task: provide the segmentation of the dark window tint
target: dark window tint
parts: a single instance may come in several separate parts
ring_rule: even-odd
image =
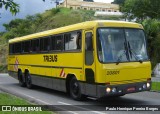
[[[55,36],[55,50],[63,50],[63,36],[62,35],[59,35]]]
[[[15,43],[14,46],[15,44],[14,52],[17,53],[21,53],[21,43]]]
[[[51,36],[51,50],[55,50],[55,45],[56,39],[55,41],[55,36]]]
[[[26,42],[22,42],[22,52],[26,53],[29,52],[30,48],[30,41],[24,41]]]
[[[30,51],[32,52],[36,52],[40,51],[39,40],[40,39],[35,39],[31,41],[31,46]]]
[[[49,37],[45,37],[45,38],[40,39],[40,50],[43,51],[49,51],[50,49],[49,41]]]
[[[49,51],[50,49],[50,39],[51,38],[48,37],[44,38],[43,43],[44,48],[43,46],[44,50],[45,51]]]
[[[14,53],[14,44],[9,44],[9,52],[10,54]]]

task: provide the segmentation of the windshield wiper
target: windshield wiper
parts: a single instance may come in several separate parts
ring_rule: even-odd
[[[116,64],[117,65],[120,63],[123,56],[126,55],[127,60],[129,61],[129,55],[127,51],[128,51],[127,45],[128,44],[124,42],[124,48],[123,53],[119,56],[118,57]]]
[[[126,55],[126,51],[124,50],[122,54],[119,56],[118,57],[116,64],[117,65],[120,63],[123,56]]]
[[[141,63],[143,63],[142,59],[139,58],[136,53],[133,49],[131,49],[129,41],[128,42],[128,47],[131,58],[132,58],[132,54],[135,58],[135,59]]]

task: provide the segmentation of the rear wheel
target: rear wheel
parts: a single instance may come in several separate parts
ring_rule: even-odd
[[[25,87],[26,86],[25,79],[21,71],[19,71],[18,74],[19,85],[22,87]]]
[[[29,72],[26,72],[26,84],[27,88],[31,89],[33,87],[32,82],[31,76],[30,76]]]
[[[73,77],[70,81],[70,96],[75,100],[81,100],[85,97],[81,94],[81,88],[79,83],[75,77]]]

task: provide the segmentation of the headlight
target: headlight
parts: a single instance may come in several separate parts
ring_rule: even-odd
[[[117,91],[116,88],[113,88],[112,91],[114,93]]]
[[[151,87],[150,86],[150,83],[147,83],[147,88]]]
[[[106,88],[106,92],[108,93],[112,90],[109,88],[110,87]]]
[[[146,84],[143,84],[143,89],[146,89]]]

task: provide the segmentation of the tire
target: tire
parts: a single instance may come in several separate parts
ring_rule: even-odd
[[[26,86],[25,79],[21,71],[19,71],[18,74],[19,85],[22,87],[25,87]]]
[[[26,72],[26,85],[28,89],[29,89],[33,88],[31,76],[30,76],[29,72]]]
[[[79,83],[75,77],[72,77],[70,81],[70,87],[69,85],[70,92],[70,96],[75,100],[83,100],[84,98],[84,97],[81,93],[81,88]]]

